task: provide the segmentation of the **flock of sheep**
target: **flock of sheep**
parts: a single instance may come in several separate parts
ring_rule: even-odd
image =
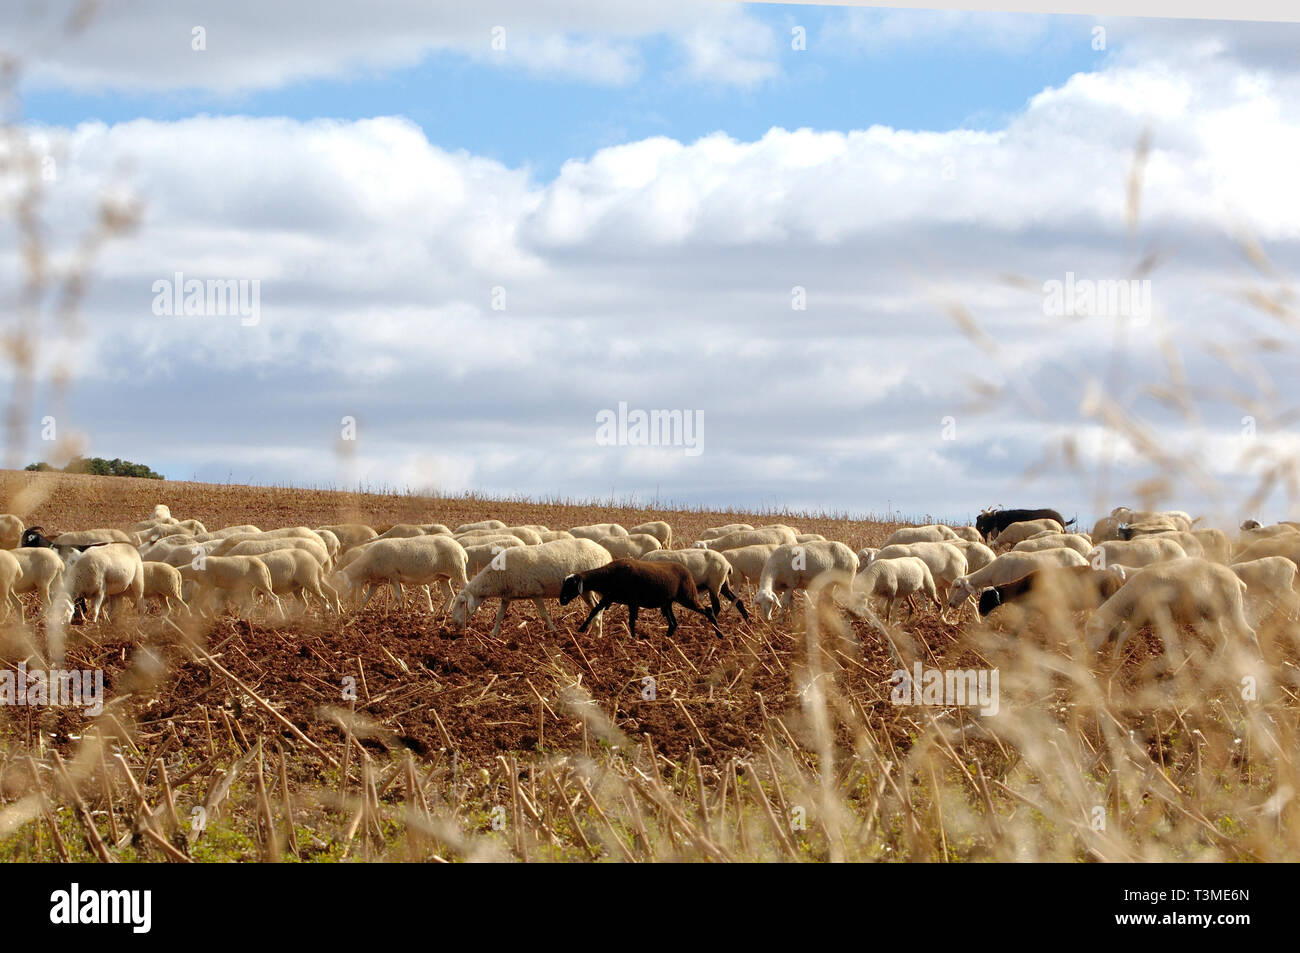
[[[1090,612],[1086,640],[1093,650],[1114,639],[1117,650],[1136,627],[1164,621],[1213,626],[1221,639],[1256,640],[1245,610],[1253,602],[1296,616],[1300,523],[1245,524],[1236,535],[1199,527],[1187,513],[1115,510],[1086,533],[1072,531],[1056,510],[985,510],[973,526],[928,525],[899,529],[878,548],[859,549],[781,524],[731,524],[705,529],[689,547],[675,549],[672,527],[661,520],[629,528],[606,522],[560,530],[486,520],[451,528],[438,524],[397,524],[382,534],[361,523],[265,530],[249,524],[210,531],[195,519],[178,520],[161,504],[131,530],[97,529],[45,536],[42,527],[25,527],[17,517],[0,514],[0,588],[6,615],[20,593],[36,591],[49,616],[70,623],[79,615],[91,621],[129,601],[142,613],[149,599],[158,599],[163,611],[212,615],[230,608],[247,613],[260,597],[283,615],[282,598],[318,601],[334,613],[358,602],[361,609],[385,586],[404,604],[404,586],[418,587],[431,614],[435,587],[453,627],[462,630],[483,601],[498,600],[494,638],[513,600],[531,600],[549,630],[555,629],[544,600],[583,600],[590,610],[582,629],[594,622],[599,634],[605,608],[626,604],[634,635],[638,609],[660,609],[673,633],[675,605],[703,615],[716,631],[725,599],[747,620],[750,614],[737,590],[753,587],[756,612],[765,622],[790,612],[795,592],[835,599],[856,616],[882,605],[886,624],[902,599],[915,614],[917,597],[931,601],[943,617],[969,610],[985,616],[1006,604]]]

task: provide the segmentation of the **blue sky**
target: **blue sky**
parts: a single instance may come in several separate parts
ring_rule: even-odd
[[[782,5],[750,5],[745,11],[782,41],[773,48],[781,76],[756,88],[700,83],[680,74],[684,56],[665,35],[650,35],[636,43],[643,69],[635,81],[615,85],[493,64],[453,50],[429,52],[415,66],[351,68],[342,75],[293,81],[277,87],[228,91],[183,86],[147,91],[117,88],[83,90],[32,83],[24,94],[27,117],[58,126],[94,120],[112,124],[140,117],[168,121],[198,115],[352,119],[399,114],[417,123],[432,143],[449,150],[463,149],[551,178],[569,158],[588,156],[602,147],[662,134],[686,141],[721,130],[740,140],[757,139],[771,127],[824,129],[865,128],[874,124],[918,130],[996,129],[1045,87],[1059,85],[1074,73],[1094,69],[1111,54],[1092,50],[1091,19],[1068,16],[1020,18],[1031,26],[1025,36],[996,41],[1004,16],[974,14],[940,46],[920,38],[893,40],[877,45],[846,35],[846,17],[859,17],[866,32],[878,12]],[[792,50],[794,26],[806,29],[807,49]],[[1111,42],[1122,42],[1122,26]]]
[[[41,208],[57,268],[67,263],[102,197],[127,192],[142,201],[141,227],[99,252],[79,334],[67,334],[49,296],[26,456],[55,459],[73,445],[42,446],[40,420],[49,413],[85,453],[144,461],[174,479],[385,485],[548,497],[631,496],[700,503],[966,516],[989,504],[1049,504],[1084,517],[1122,502],[1233,509],[1272,459],[1296,458],[1291,355],[1243,343],[1295,335],[1246,302],[1249,293],[1284,298],[1286,278],[1300,268],[1300,198],[1293,162],[1300,149],[1300,31],[1295,26],[705,3],[682,0],[486,0],[471,7],[402,0],[369,6],[344,0],[200,3],[134,0],[104,7],[83,35],[63,36],[56,17],[3,24],[23,65],[22,100],[35,157],[54,163]],[[1155,314],[1064,319],[1046,312],[1042,284],[1071,272],[1089,281],[1126,280],[1149,253]],[[705,450],[597,444],[596,414],[621,404],[704,413]],[[200,282],[258,281],[260,318],[156,315],[152,286],[179,271]],[[1111,440],[1102,421],[1108,398],[1141,417],[1186,472],[1201,471],[1218,490],[1179,475],[1162,499],[1137,499],[1153,471],[1137,434]],[[1171,346],[1200,391],[1196,418],[1179,416],[1163,402]],[[16,304],[22,271],[9,223],[0,222],[0,307]],[[1124,221],[1136,144],[1151,139],[1136,227]],[[951,317],[957,301],[979,322],[996,353],[974,344]],[[1251,235],[1278,270],[1260,275],[1238,250],[1236,235]],[[1113,395],[1103,375],[1122,329],[1124,378]],[[354,453],[337,453],[341,419],[358,420]],[[1261,509],[1289,514],[1285,489],[1275,489]],[[64,361],[75,371],[67,394],[53,386]],[[791,49],[792,26],[806,28],[807,50]],[[493,26],[505,29],[506,50],[489,48]],[[1069,441],[1083,472],[1060,463]],[[196,22],[206,31],[203,51],[190,44]]]

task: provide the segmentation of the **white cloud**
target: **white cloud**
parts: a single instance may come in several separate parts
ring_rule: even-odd
[[[1127,61],[1043,92],[999,132],[923,133],[879,127],[845,132],[774,129],[753,142],[717,134],[686,143],[660,137],[604,149],[544,182],[492,160],[433,147],[415,124],[392,117],[353,122],[201,117],[168,123],[85,124],[67,133],[68,162],[52,194],[52,240],[66,252],[80,213],[124,161],[148,204],[141,233],[105,253],[88,302],[74,426],[90,430],[96,450],[152,461],[172,453],[205,475],[297,479],[338,466],[331,448],[340,415],[355,414],[361,429],[355,471],[374,481],[545,494],[662,493],[677,500],[821,499],[835,506],[973,509],[992,500],[1062,432],[1092,433],[1079,411],[1084,379],[1108,366],[1109,323],[1047,320],[1036,288],[1065,272],[1120,279],[1147,245],[1170,256],[1153,275],[1155,300],[1189,346],[1198,335],[1233,337],[1241,310],[1218,291],[1242,282],[1223,229],[1235,216],[1248,220],[1285,268],[1299,265],[1300,200],[1283,157],[1297,153],[1300,99],[1285,81]],[[594,412],[624,400],[634,407],[704,411],[707,447],[701,456],[594,445]],[[262,321],[249,329],[228,318],[161,318],[150,313],[151,283],[179,271],[189,276],[261,279]],[[1142,246],[1129,242],[1122,216],[1134,142],[1148,124],[1154,136],[1143,201]],[[1035,402],[981,416],[967,409],[969,375],[1034,393]],[[964,300],[1003,348],[1001,364],[983,357],[944,316],[944,298]],[[1139,381],[1154,374],[1152,329],[1134,335],[1122,356]],[[1211,432],[1232,431],[1241,413],[1220,405],[1206,412]],[[958,417],[958,441],[941,441],[940,418]],[[1028,290],[998,283],[1008,271],[1030,276]],[[807,289],[808,310],[791,310],[793,286]],[[1056,477],[1055,491],[1081,499],[1071,479]],[[505,289],[505,311],[492,310],[493,288]],[[1170,433],[1185,435],[1188,425],[1169,417]],[[1161,414],[1137,392],[1125,399]]]

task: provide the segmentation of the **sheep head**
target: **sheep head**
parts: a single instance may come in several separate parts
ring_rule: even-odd
[[[575,573],[566,576],[562,582],[559,601],[562,606],[568,604],[574,599],[583,593],[583,581],[581,576]]]
[[[771,588],[759,589],[755,598],[755,602],[758,609],[758,613],[761,619],[767,622],[771,620],[779,603],[779,599]]]

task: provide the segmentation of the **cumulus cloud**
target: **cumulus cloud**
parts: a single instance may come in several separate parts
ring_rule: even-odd
[[[1231,228],[1247,221],[1284,269],[1296,270],[1300,204],[1285,160],[1300,145],[1296,98],[1284,80],[1237,81],[1241,73],[1126,60],[1043,91],[999,131],[938,133],[876,127],[844,131],[772,130],[749,142],[718,133],[686,143],[667,136],[629,142],[570,161],[548,182],[488,158],[437,148],[413,122],[393,117],[351,122],[209,117],[40,130],[67,147],[66,170],[52,194],[52,239],[67,250],[77,214],[124,164],[148,205],[139,235],[105,253],[90,300],[72,414],[96,450],[174,466],[174,475],[271,480],[350,479],[544,495],[640,494],[684,501],[806,504],[961,516],[1006,497],[1021,470],[1075,438],[1078,459],[1094,468],[1109,448],[1081,409],[1089,378],[1108,376],[1116,352],[1125,370],[1114,400],[1157,419],[1185,450],[1198,426],[1209,435],[1198,465],[1239,483],[1247,472],[1224,448],[1237,447],[1240,411],[1220,396],[1194,422],[1169,412],[1143,385],[1161,376],[1159,331],[1169,325],[1184,348],[1201,338],[1231,340],[1253,317],[1235,296],[1250,275],[1232,245]],[[1117,353],[1114,320],[1045,315],[1041,282],[1066,274],[1120,280],[1150,251],[1155,320],[1129,331]],[[704,453],[692,458],[679,447],[598,446],[596,414],[619,405],[705,412]],[[183,276],[260,280],[261,316],[253,327],[228,316],[156,316],[151,308],[154,281]],[[1150,129],[1140,232],[1128,235],[1123,214],[1135,143]],[[1066,467],[1036,484],[1035,502],[1092,501]],[[969,309],[998,348],[991,356],[958,331],[947,313],[954,301]],[[358,420],[357,455],[345,465],[333,453],[343,416]],[[974,380],[1002,395],[986,413],[972,407]],[[1224,372],[1206,356],[1187,359],[1198,381]],[[1138,455],[1120,446],[1119,473],[1137,473]],[[944,439],[943,418],[956,419],[956,440]]]

